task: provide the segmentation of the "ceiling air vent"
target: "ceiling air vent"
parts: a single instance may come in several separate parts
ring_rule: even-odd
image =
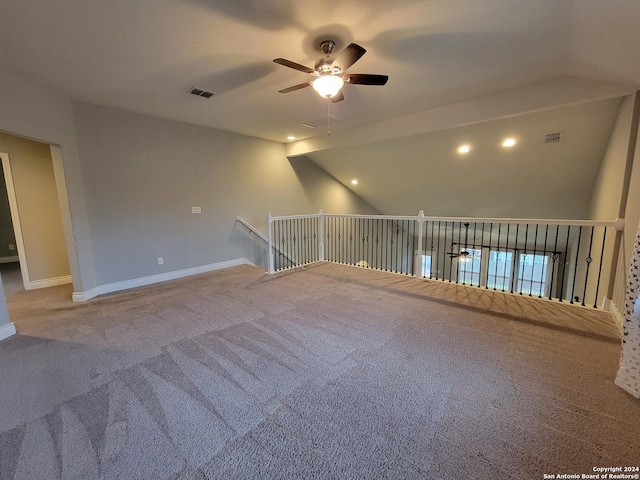
[[[558,143],[562,142],[564,137],[564,132],[562,131],[558,131],[560,132],[555,132],[547,133],[543,135],[543,144],[547,144]]]
[[[192,87],[189,91],[188,93],[205,98],[209,98],[213,96],[215,94],[212,92],[208,91],[194,87]]]
[[[328,115],[324,114],[326,115],[322,115],[299,121],[300,124],[306,127],[311,128],[316,128],[321,126],[328,125],[329,121],[329,116],[332,123],[340,121],[340,119],[332,115],[328,116]]]

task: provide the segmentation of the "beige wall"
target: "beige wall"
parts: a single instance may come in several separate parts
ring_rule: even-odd
[[[589,219],[598,220],[612,220],[618,217],[622,193],[627,153],[634,101],[634,95],[625,97],[619,108],[618,115],[604,156],[592,190],[589,206]]]
[[[635,94],[625,98],[621,105],[616,123],[596,181],[593,188],[589,210],[590,218],[600,220],[608,220],[618,217],[621,204],[623,213],[621,217],[625,219],[624,232],[619,248],[619,253],[613,277],[610,281],[614,284],[611,299],[620,312],[624,312],[625,296],[628,270],[633,246],[640,219],[640,155],[637,138],[635,152],[631,152],[632,158],[632,166],[628,197],[625,202],[623,198],[623,192],[625,172],[630,143],[634,140],[630,135],[638,135],[633,129],[634,117],[638,112],[634,112]]]
[[[619,211],[622,198],[625,171],[635,99],[634,94],[623,98],[605,153],[592,189],[588,211],[588,219],[610,221],[615,219],[620,215]],[[609,284],[616,282],[616,278],[622,273],[619,268],[613,270],[614,274],[612,279],[612,267],[611,263],[614,258],[613,252],[615,247],[615,232],[609,229],[606,240],[604,261],[602,267],[602,278],[597,302],[599,306],[607,295]],[[594,239],[594,243],[592,247],[593,255],[599,256],[602,249],[602,237],[599,231]],[[597,286],[597,272],[591,271],[589,275],[588,290],[594,293]],[[584,262],[579,262],[577,278],[583,279],[586,269]],[[590,242],[588,236],[582,239],[580,247],[581,251],[588,251]]]
[[[8,200],[3,172],[0,170],[0,258],[15,257],[17,254],[17,250],[15,250],[15,244],[16,244],[11,217],[10,208]],[[9,249],[9,243],[14,245],[14,250]]]
[[[615,285],[613,301],[621,312],[623,312],[625,298],[627,277],[633,249],[640,221],[640,133],[639,131],[635,151],[629,189],[629,194],[626,205],[625,214],[625,228],[620,257],[618,272]]]
[[[69,265],[50,149],[50,145],[0,133],[0,151],[9,155],[14,186],[30,281],[46,280],[70,275]]]

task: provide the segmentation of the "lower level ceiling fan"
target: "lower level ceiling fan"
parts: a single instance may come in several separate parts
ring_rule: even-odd
[[[344,95],[341,89],[344,84],[382,86],[386,84],[389,77],[385,75],[369,74],[353,74],[345,72],[366,53],[366,49],[352,42],[335,58],[331,56],[337,44],[332,40],[324,40],[320,46],[321,51],[326,55],[316,62],[313,69],[283,58],[277,58],[272,61],[276,63],[312,75],[315,79],[280,90],[279,93],[289,93],[307,87],[312,86],[322,97],[327,98],[334,103],[344,100]]]
[[[456,243],[452,242],[450,248],[450,252],[447,252],[447,255],[452,258],[460,257],[464,260],[469,258],[474,259],[476,256],[474,247],[471,249],[471,253],[467,247],[468,233],[469,223],[464,223],[465,231],[464,248],[463,246],[457,254],[454,250]]]

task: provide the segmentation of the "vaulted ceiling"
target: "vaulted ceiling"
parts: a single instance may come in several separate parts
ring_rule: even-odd
[[[0,18],[0,60],[3,65],[58,89],[73,99],[284,142],[289,134],[303,139],[326,133],[321,129],[308,129],[297,122],[326,113],[326,102],[310,88],[282,95],[277,90],[308,80],[307,75],[271,62],[279,56],[310,67],[322,55],[317,46],[325,37],[337,41],[337,51],[354,41],[368,50],[349,72],[389,74],[391,80],[383,87],[347,85],[344,90],[346,100],[332,106],[336,130],[366,125],[541,82],[566,77],[583,77],[595,80],[591,94],[598,99],[599,82],[612,82],[632,91],[640,84],[640,4],[635,0],[482,0],[445,1],[441,0],[342,0],[338,1],[260,0],[3,0]],[[185,93],[193,85],[216,93],[208,100]]]
[[[427,215],[450,216],[551,218],[583,218],[587,213],[592,187],[600,166],[620,104],[619,99],[615,98],[557,108],[415,136],[354,147],[345,147],[311,153],[306,156],[327,171],[384,214],[416,214],[422,208]],[[561,135],[561,141],[546,143],[544,136],[556,133]],[[513,138],[517,143],[508,149],[501,145],[506,138]],[[463,145],[469,146],[469,152],[459,153],[458,148]],[[357,185],[350,184],[353,179],[358,179]]]
[[[491,203],[481,190],[497,186],[522,196],[522,216],[533,203],[522,188],[537,182],[567,211],[577,212],[587,200],[622,96],[634,92],[640,85],[640,8],[638,0],[456,0],[342,0],[338,1],[264,0],[2,0],[0,19],[0,61],[4,67],[53,87],[72,99],[287,143],[287,156],[306,156],[386,213],[412,213],[433,203],[433,199],[455,190],[458,199],[440,207],[438,214],[470,214],[464,205],[484,205],[488,215],[508,215],[512,210]],[[318,48],[323,39],[335,40],[338,52],[353,41],[368,51],[348,72],[390,75],[385,87],[344,85],[345,101],[329,105],[334,121],[330,137],[324,125],[311,130],[298,122],[327,114],[328,103],[310,88],[281,95],[278,90],[309,80],[309,75],[274,63],[279,56],[309,67],[322,56]],[[518,148],[508,155],[495,149],[498,138],[510,130],[526,134]],[[566,144],[549,148],[538,141],[543,132],[566,130]],[[474,151],[464,159],[454,156],[452,147],[466,138],[474,142]],[[193,86],[215,92],[208,100],[186,93]],[[547,206],[531,216],[560,216]],[[565,176],[564,185],[549,180],[549,172]],[[348,184],[353,175],[363,180],[357,188]],[[540,188],[530,193],[540,198]]]

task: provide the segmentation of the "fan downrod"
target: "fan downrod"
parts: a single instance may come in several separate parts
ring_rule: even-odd
[[[314,68],[315,71],[318,76],[333,74],[335,75],[341,73],[341,70],[337,67],[333,68],[332,66],[335,59],[331,55],[334,50],[336,45],[333,40],[325,40],[321,42],[320,49],[326,56],[320,59],[315,63]]]
[[[332,40],[325,40],[321,42],[320,48],[322,52],[326,55],[330,55],[332,54],[334,50],[336,45],[334,41]]]

